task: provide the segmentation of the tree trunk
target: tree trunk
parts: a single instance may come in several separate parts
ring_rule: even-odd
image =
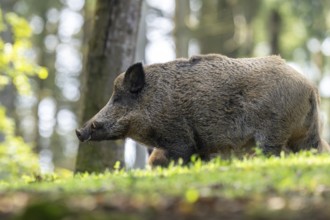
[[[113,87],[113,82],[116,76],[127,69],[134,61],[138,29],[141,11],[141,6],[142,0],[128,0],[124,1],[116,0],[98,0],[96,5],[94,29],[90,41],[85,70],[85,82],[83,94],[82,113],[82,121],[85,122],[100,110],[107,102],[111,95]],[[116,161],[123,161],[124,153],[123,141],[115,142],[102,142],[80,143],[76,165],[76,172],[101,172],[107,169],[112,169]]]
[[[197,39],[199,40],[201,52],[202,54],[211,53],[219,53],[227,55],[231,57],[235,57],[237,53],[237,49],[233,41],[234,36],[235,32],[235,27],[233,15],[233,9],[232,2],[224,0],[218,1],[207,0],[203,2],[201,9],[200,22],[200,26],[197,30]]]
[[[257,12],[261,4],[260,0],[252,0],[248,1],[242,0],[235,1],[221,0],[217,1],[209,0],[204,0],[200,11],[199,20],[199,26],[193,33],[195,38],[199,41],[200,49],[202,54],[209,53],[220,53],[231,57],[246,56],[250,56],[253,50],[253,46],[254,42],[251,30],[251,23]]]
[[[275,9],[274,9],[270,12],[269,27],[269,37],[271,49],[271,54],[276,54],[274,55],[280,54],[280,43],[281,25],[281,16],[279,12]]]
[[[187,26],[187,21],[189,20],[190,10],[190,4],[189,0],[182,0],[174,2],[176,3],[175,12],[175,29],[174,33],[176,50],[176,57],[188,57],[189,41],[191,37],[191,34],[189,29]]]
[[[148,6],[145,0],[142,4],[141,13],[141,19],[138,34],[137,44],[136,51],[135,60],[139,62],[144,61],[145,61],[145,49],[148,42],[146,34],[147,27],[146,22],[146,11],[148,10]],[[147,153],[147,148],[144,146],[136,142],[134,142],[135,148],[135,158],[134,163],[132,166],[133,169],[137,169],[135,168],[141,169],[145,168],[146,164]],[[125,150],[126,152],[126,147]]]

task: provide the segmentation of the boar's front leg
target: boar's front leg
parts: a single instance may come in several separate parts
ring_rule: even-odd
[[[164,167],[168,166],[169,162],[168,153],[166,150],[158,148],[154,148],[151,153],[148,159],[148,164],[152,167],[160,166]]]
[[[160,166],[167,167],[172,160],[175,164],[181,159],[183,160],[183,164],[187,164],[191,160],[191,156],[198,153],[196,145],[194,138],[190,136],[191,132],[186,132],[187,129],[178,128],[174,129],[174,127],[172,133],[170,133],[166,130],[157,132],[157,129],[152,129],[148,134],[148,139],[152,140],[150,145],[156,146],[150,155],[148,160],[148,164],[153,167],[156,166]]]
[[[185,151],[180,151],[168,149],[158,148],[154,148],[150,156],[149,155],[148,164],[152,167],[160,166],[164,167],[168,166],[171,161],[178,162],[179,159],[182,159],[184,164],[186,164],[190,161],[191,157],[194,153],[195,152],[186,149]]]

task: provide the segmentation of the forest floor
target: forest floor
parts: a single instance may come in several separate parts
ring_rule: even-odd
[[[65,173],[42,176],[36,175],[32,177],[26,176],[19,180],[5,181],[0,182],[0,219],[67,219],[133,219],[228,219],[330,219],[330,155],[316,155],[309,152],[299,154],[267,158],[259,156],[253,158],[240,160],[235,159],[229,160],[216,159],[206,164],[198,160],[188,166],[173,166],[165,169],[159,168],[151,170],[136,170],[132,171],[118,170],[101,174],[81,174],[73,176],[69,173]]]

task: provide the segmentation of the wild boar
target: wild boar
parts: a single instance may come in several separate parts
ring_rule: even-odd
[[[150,165],[166,165],[171,160],[177,161],[180,157],[187,163],[193,154],[197,155],[204,159],[208,159],[211,154],[230,151],[243,152],[256,144],[266,155],[278,155],[284,149],[296,152],[300,150],[319,149],[328,148],[327,143],[320,138],[320,126],[318,109],[319,97],[317,89],[302,75],[289,66],[279,56],[271,56],[259,58],[246,58],[236,59],[214,54],[194,56],[189,59],[178,59],[170,62],[145,66],[139,63],[130,66],[125,73],[120,74],[115,80],[113,93],[108,103],[91,119],[82,128],[75,130],[80,141],[88,141],[113,140],[129,137],[147,146],[156,147],[149,159]]]

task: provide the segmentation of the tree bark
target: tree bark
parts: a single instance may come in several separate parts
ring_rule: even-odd
[[[269,38],[271,49],[271,54],[276,54],[274,55],[280,54],[280,44],[281,26],[281,16],[277,9],[273,9],[270,13],[269,26]]]
[[[202,54],[211,53],[220,53],[231,57],[246,56],[250,56],[253,51],[253,43],[254,45],[252,34],[250,28],[251,23],[257,12],[261,4],[261,0],[252,0],[248,1],[242,0],[235,1],[221,0],[217,1],[209,0],[203,0],[200,12],[200,26],[193,32],[193,36],[198,40]]]
[[[235,32],[235,27],[233,15],[233,7],[231,2],[226,0],[216,1],[207,0],[203,2],[201,9],[200,22],[200,26],[197,30],[197,34],[196,38],[199,40],[201,53],[203,54],[210,53],[219,53],[227,55],[231,57],[236,57],[237,49],[233,43],[233,39]]]
[[[175,11],[175,15],[174,19],[175,23],[175,29],[174,34],[176,50],[176,57],[188,57],[189,43],[190,37],[191,39],[191,34],[189,29],[187,26],[187,21],[189,20],[190,10],[190,4],[189,0],[182,0],[174,2],[176,3]]]
[[[91,36],[84,74],[85,74],[85,82],[82,100],[82,122],[85,122],[100,110],[107,102],[111,95],[113,87],[113,82],[117,75],[126,70],[134,61],[138,29],[141,11],[142,0],[128,0],[124,1],[116,0],[98,0],[95,11],[94,31]],[[101,172],[107,169],[112,169],[116,161],[123,161],[124,153],[123,141],[111,142],[102,142],[80,143],[76,165],[76,172]]]
[[[145,49],[148,42],[146,34],[147,29],[146,18],[146,11],[148,10],[148,6],[145,0],[142,4],[140,22],[137,40],[137,45],[135,59],[138,62],[145,61]],[[147,148],[144,146],[134,141],[135,145],[135,160],[133,165],[132,166],[133,169],[141,169],[145,168],[146,164],[147,153]],[[126,152],[126,147],[125,150]]]

